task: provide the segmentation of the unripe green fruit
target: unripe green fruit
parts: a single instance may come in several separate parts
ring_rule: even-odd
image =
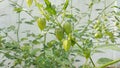
[[[33,1],[34,0],[26,0],[28,7],[30,7],[32,5]]]
[[[65,51],[68,51],[69,50],[71,45],[71,41],[69,40],[63,40],[63,47]]]
[[[40,30],[44,30],[44,29],[46,26],[46,20],[43,18],[39,18],[37,21],[38,27],[39,25]]]
[[[64,32],[62,28],[56,28],[55,31],[55,35],[57,39],[61,41],[62,40],[64,36]]]
[[[95,35],[95,38],[102,38],[103,36],[101,32],[97,32]]]
[[[71,23],[67,22],[63,24],[64,32],[65,30],[66,34],[68,34],[72,32],[72,27]]]
[[[100,24],[100,20],[97,20],[94,26],[93,27],[94,29],[99,30],[100,27],[101,29]]]

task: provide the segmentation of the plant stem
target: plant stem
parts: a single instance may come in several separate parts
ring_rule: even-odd
[[[103,12],[113,4],[116,0],[114,0],[114,1],[104,8],[99,14],[93,21],[94,21],[100,17],[100,14],[101,16]]]
[[[20,24],[21,23],[20,20],[20,12],[18,15],[18,22],[17,33],[17,38],[18,44],[20,41],[19,40],[19,36]]]
[[[120,59],[118,59],[107,63],[103,65],[98,67],[99,68],[104,68],[110,65],[115,64],[115,63],[120,62]]]
[[[91,21],[93,22],[100,17],[101,14],[114,3],[115,1],[112,2],[112,3],[105,7],[97,17],[93,20]],[[81,33],[79,38],[81,38],[84,34],[86,31],[88,27],[91,23],[88,23]],[[91,11],[92,13],[92,8]],[[90,18],[90,17],[89,16],[89,18]]]
[[[104,8],[96,18],[91,21],[93,22],[100,17],[101,14],[114,3],[116,1],[113,1],[113,2]],[[79,37],[80,39],[82,37],[87,30],[88,26],[91,24],[90,21],[82,31]],[[92,9],[91,7],[90,11],[89,20],[90,20]]]
[[[79,44],[78,42],[75,42],[80,49],[82,49],[82,48]]]
[[[51,21],[62,29],[63,29],[63,28],[60,23],[58,19],[57,20],[57,16],[55,16],[54,16],[52,21],[51,19]]]
[[[89,58],[92,63],[93,66],[96,67],[91,57]]]
[[[19,12],[18,14],[18,21],[17,34],[17,42],[20,43],[19,37],[19,33],[21,21],[21,16]],[[24,0],[22,0],[21,7],[23,4]]]
[[[11,2],[21,8],[22,8],[24,7],[20,6],[24,4],[18,5],[20,4],[18,4],[15,2],[11,0],[8,0]],[[33,18],[34,20],[34,16],[31,16],[33,15],[26,10],[23,10],[23,11]],[[23,2],[22,1],[22,3],[23,3]]]
[[[87,68],[86,67],[88,61],[87,57],[86,60],[83,66],[83,68]]]
[[[44,52],[44,59],[45,57],[45,49],[46,41],[46,37],[47,31],[44,35],[44,40],[43,44]]]

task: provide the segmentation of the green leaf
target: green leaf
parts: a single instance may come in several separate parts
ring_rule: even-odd
[[[106,63],[101,66],[97,67],[100,68],[104,68],[108,66],[119,62],[120,60],[120,59],[115,59],[117,60],[114,60],[110,62]]]
[[[120,51],[120,47],[115,45],[111,46],[113,45],[105,47],[107,49],[115,50],[116,51]]]
[[[54,7],[52,6],[50,1],[48,0],[44,0],[45,4],[46,4],[46,8],[45,8],[50,15],[56,15],[56,11]]]
[[[66,0],[64,6],[63,5],[63,10],[67,10],[65,9],[67,8],[69,4],[69,0]]]
[[[33,22],[29,21],[25,21],[26,24],[33,25]]]
[[[37,40],[33,40],[32,43],[36,45],[41,43]]]
[[[19,13],[21,12],[23,8],[16,8],[18,7],[14,8],[14,12],[15,10],[18,14]]]
[[[115,42],[114,34],[112,32],[106,31],[106,33],[105,31],[106,35],[108,35],[110,40],[113,42]]]
[[[15,26],[13,25],[12,25],[7,28],[8,33],[10,31],[14,31],[15,30]]]
[[[94,50],[93,54],[94,53],[105,53],[103,51],[99,50]]]
[[[49,6],[45,8],[50,15],[56,15],[56,11],[54,7],[53,6]]]
[[[21,41],[24,41],[29,39],[25,37],[26,38],[21,38]]]
[[[0,63],[0,67],[2,67],[6,64],[4,64],[6,60],[2,60]]]
[[[42,38],[44,36],[40,34],[36,36],[36,40],[37,38],[38,40]]]
[[[37,3],[36,5],[40,11],[41,8],[43,8],[43,5],[39,3]]]
[[[102,0],[92,0],[93,3],[98,3]]]
[[[30,47],[28,43],[24,43],[24,44],[25,45],[21,46],[21,50],[25,51],[29,51],[31,49],[31,45]]]
[[[9,59],[15,59],[15,56],[11,55],[8,53],[4,53],[4,56],[8,58]]]
[[[15,68],[15,66],[18,66],[16,65],[21,64],[22,60],[23,59],[17,59],[15,60],[14,61],[13,66],[10,68]]]
[[[117,21],[118,21],[116,25],[116,26],[119,25],[120,20],[119,19],[117,16],[114,16]]]
[[[89,5],[89,8],[92,8],[93,4],[93,3],[92,1]]]
[[[113,6],[110,8],[115,8],[119,9],[120,7],[118,6]]]
[[[44,0],[44,1],[47,6],[51,6],[51,2],[48,0]]]
[[[120,51],[120,47],[116,45],[112,44],[109,44],[105,45],[100,45],[95,48],[98,49],[108,49],[118,51]]]
[[[52,40],[47,43],[47,44],[49,48],[55,45],[56,45],[57,41],[56,40]]]
[[[31,54],[32,56],[36,55],[37,52],[40,51],[40,48],[36,48],[32,50]]]
[[[4,63],[2,61],[0,64],[0,67],[3,67],[4,65]]]
[[[112,59],[106,58],[102,58],[98,59],[97,63],[99,64],[103,64],[113,61]]]

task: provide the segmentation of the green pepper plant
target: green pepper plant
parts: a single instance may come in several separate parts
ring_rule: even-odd
[[[5,62],[8,58],[11,62],[7,65],[11,64],[10,68],[15,68],[19,67],[26,68],[74,68],[76,67],[72,64],[75,62],[79,62],[81,61],[74,59],[76,58],[69,58],[72,56],[76,57],[77,55],[81,56],[85,58],[85,62],[78,68],[105,68],[120,61],[120,58],[115,60],[108,58],[104,57],[97,60],[97,62],[94,62],[92,56],[96,53],[105,53],[100,49],[110,49],[118,51],[120,51],[119,45],[116,40],[119,38],[119,35],[115,35],[115,33],[119,33],[120,27],[119,12],[113,10],[111,11],[106,11],[109,9],[120,8],[117,6],[113,6],[113,5],[116,1],[111,2],[110,4],[106,5],[106,0],[102,1],[103,0],[90,0],[88,4],[87,5],[87,11],[83,12],[80,9],[73,6],[72,3],[75,0],[65,0],[62,4],[58,5],[53,4],[50,0],[45,0],[42,2],[38,0],[22,0],[22,3],[18,3],[19,1],[20,0],[17,1],[9,0],[10,4],[12,5],[14,10],[18,15],[18,23],[17,21],[18,26],[12,25],[8,27],[4,28],[0,28],[0,53],[3,54],[3,58],[7,58],[3,60],[2,60],[0,64],[0,66],[5,66]],[[39,28],[38,34],[34,33],[29,30],[25,30],[21,32],[26,36],[21,38],[20,33],[21,35],[20,30],[21,25],[27,23],[28,25],[32,25],[37,24],[37,27],[34,28]],[[31,12],[35,10],[33,9],[31,10],[32,6],[33,6],[38,9],[39,13],[35,13],[40,16],[34,16]],[[22,17],[22,12],[28,14],[31,18],[33,18],[26,22],[26,18]],[[98,4],[99,3],[103,3],[104,7],[99,9],[93,10],[96,4]],[[13,39],[10,35],[11,31],[14,35],[16,35],[17,40]],[[99,14],[93,18],[92,17],[93,11],[95,11]],[[28,7],[26,9],[23,5],[23,3],[26,3]],[[48,36],[52,37],[56,37],[53,39],[48,40]]]

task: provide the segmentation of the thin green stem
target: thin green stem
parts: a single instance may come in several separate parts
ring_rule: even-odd
[[[19,12],[18,15],[18,21],[17,34],[17,42],[20,43],[19,33],[21,22],[21,16]],[[23,5],[24,1],[25,0],[22,0],[21,7]]]
[[[24,7],[20,6],[24,4],[18,5],[20,4],[18,4],[15,2],[11,0],[9,0],[10,2],[16,5],[21,8],[22,8]],[[33,15],[26,10],[23,10],[23,11],[33,18],[34,20],[34,16],[31,16]],[[23,0],[22,4],[23,2],[24,2]]]
[[[72,13],[72,5],[73,1],[71,0],[71,7],[70,5],[71,9],[71,15]]]
[[[23,11],[26,12],[31,18],[35,19],[33,15],[32,17],[32,14],[29,12],[25,10]]]
[[[105,7],[97,17],[93,20],[92,21],[92,22],[99,18],[102,13],[114,3],[115,1],[112,2],[112,3]],[[79,38],[81,38],[87,30],[88,26],[91,24],[90,21],[82,31]],[[92,12],[92,9],[91,10]]]
[[[55,22],[61,29],[62,27],[57,18],[56,16],[55,18],[56,22]]]
[[[89,22],[84,29],[82,31],[79,38],[81,38],[87,30],[87,29],[90,24]]]
[[[103,12],[113,4],[114,4],[116,0],[114,0],[114,1],[104,8],[99,14],[93,21],[97,20],[100,16],[100,14],[101,16]]]
[[[18,22],[17,33],[17,38],[18,44],[20,41],[19,40],[19,36],[20,24],[21,24],[20,19],[20,12],[18,15]]]
[[[47,15],[47,14],[44,10],[44,6],[43,8],[42,4],[39,3],[35,0],[34,0],[35,4],[43,16],[48,20],[49,20],[49,15]]]
[[[79,44],[78,42],[75,42],[80,49],[82,49],[82,48]]]
[[[87,68],[86,67],[88,61],[87,57],[86,60],[83,66],[83,68]]]
[[[44,56],[45,58],[45,53],[46,41],[46,37],[47,33],[48,32],[44,33],[44,39],[43,44],[44,52]]]
[[[91,18],[92,11],[93,7],[92,9],[93,5],[90,9],[90,12],[88,16],[90,21]]]
[[[63,28],[60,23],[58,19],[57,20],[57,16],[55,16],[54,16],[52,21],[51,19],[51,21],[61,28],[63,29]]]
[[[89,58],[93,66],[96,67],[94,62],[93,61],[91,57]]]

